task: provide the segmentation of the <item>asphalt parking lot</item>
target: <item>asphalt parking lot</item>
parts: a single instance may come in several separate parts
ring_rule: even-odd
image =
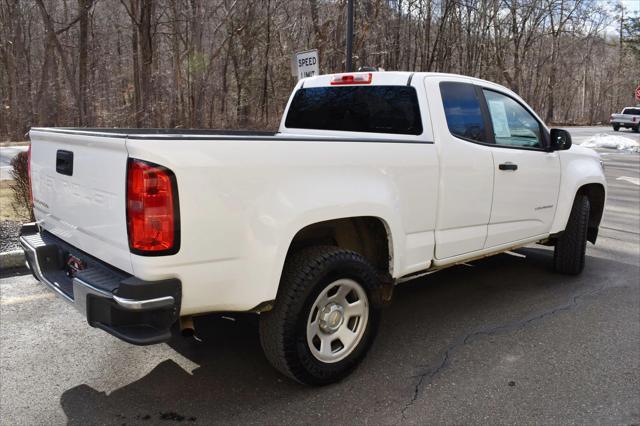
[[[640,193],[640,155],[603,151],[609,188],[609,194],[598,244],[589,246],[586,270],[578,277],[559,276],[551,270],[552,250],[536,245],[518,251],[519,257],[506,254],[452,268],[398,287],[393,304],[386,309],[378,338],[365,362],[347,380],[322,388],[309,388],[288,381],[269,366],[260,349],[255,318],[247,315],[230,319],[211,317],[197,322],[202,342],[179,338],[167,344],[144,347],[131,346],[89,326],[71,306],[58,299],[22,270],[0,276],[0,421],[3,425],[34,424],[149,424],[173,422],[187,424],[277,424],[281,423],[354,424],[441,423],[640,424]]]

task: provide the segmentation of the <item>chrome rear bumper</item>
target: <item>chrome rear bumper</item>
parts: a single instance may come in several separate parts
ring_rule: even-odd
[[[181,285],[179,280],[143,281],[110,266],[71,246],[47,231],[41,231],[36,224],[25,224],[21,231],[20,242],[24,250],[27,264],[36,278],[72,305],[86,317],[90,325],[104,330],[130,343],[143,345],[162,342],[170,339],[170,327],[178,320],[181,295]],[[72,270],[66,265],[70,254],[86,263],[86,268],[78,271]]]

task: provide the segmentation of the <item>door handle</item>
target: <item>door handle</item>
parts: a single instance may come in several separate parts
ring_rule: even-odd
[[[510,170],[514,171],[518,169],[518,165],[510,162],[506,162],[506,163],[499,164],[499,169],[502,170]]]
[[[56,171],[61,174],[71,176],[73,175],[73,152],[64,150],[58,150],[56,154]]]

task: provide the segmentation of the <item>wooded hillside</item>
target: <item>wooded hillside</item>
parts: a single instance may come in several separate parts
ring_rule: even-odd
[[[30,126],[170,127],[213,128],[275,128],[295,81],[290,68],[292,52],[318,47],[322,74],[344,71],[346,0],[0,0],[0,140],[21,140]],[[588,124],[607,120],[609,114],[635,102],[632,93],[640,81],[640,19],[601,0],[355,0],[354,66],[381,66],[387,70],[439,71],[475,76],[504,84],[520,94],[547,122]]]

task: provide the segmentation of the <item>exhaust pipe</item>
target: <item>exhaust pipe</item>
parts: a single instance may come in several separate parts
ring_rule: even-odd
[[[195,332],[193,320],[192,316],[188,316],[184,317],[180,317],[180,332],[183,337],[193,337],[195,336]]]

